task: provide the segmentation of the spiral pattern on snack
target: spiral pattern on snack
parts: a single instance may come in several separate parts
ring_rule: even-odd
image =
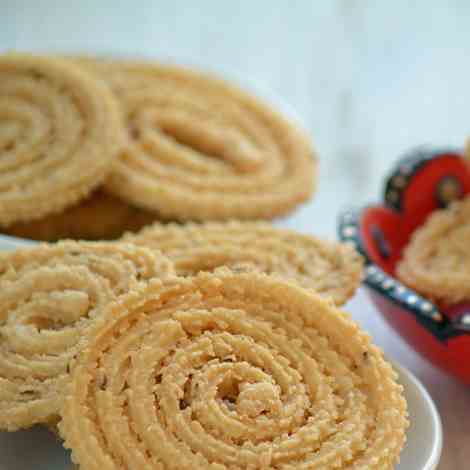
[[[311,235],[300,234],[290,230],[278,228],[264,222],[243,222],[232,221],[225,223],[186,224],[182,225],[157,223],[142,230],[137,235],[129,234],[124,238],[133,243],[160,250],[174,262],[177,275],[195,275],[200,271],[212,271],[218,267],[225,266],[238,271],[257,271],[294,280],[304,287],[314,289],[325,297],[329,297],[338,305],[342,305],[355,293],[362,279],[363,261],[360,255],[349,245],[322,240]]]
[[[0,429],[14,430],[31,426],[37,423],[51,423],[57,418],[64,387],[68,380],[70,368],[74,358],[84,345],[84,336],[103,307],[119,296],[138,286],[142,282],[156,276],[170,276],[173,272],[172,263],[155,251],[131,245],[75,242],[65,242],[55,245],[43,245],[0,254]]]
[[[156,211],[164,217],[182,220],[195,220],[269,218],[289,212],[312,194],[316,173],[316,158],[309,139],[303,131],[254,97],[217,78],[179,67],[170,65],[83,60],[79,62],[91,69],[108,84],[118,97],[126,122],[126,144],[107,184],[107,190],[132,203]]]
[[[118,105],[108,88],[70,62],[54,58],[12,54],[0,57],[0,225],[7,226],[15,222],[32,220],[60,210],[84,197],[106,177],[122,141],[122,123]]]
[[[314,293],[289,283],[265,275],[250,273],[240,274],[219,270],[214,274],[204,273],[192,278],[157,281],[111,305],[96,328],[86,350],[80,356],[67,389],[59,427],[66,446],[72,449],[73,460],[84,470],[132,468],[161,469],[332,469],[391,469],[397,460],[405,439],[406,405],[393,370],[367,336],[343,313]]]

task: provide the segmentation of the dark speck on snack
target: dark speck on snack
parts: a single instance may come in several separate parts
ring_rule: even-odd
[[[99,384],[98,385],[100,389],[100,390],[104,391],[106,388],[107,382],[107,378],[104,374]]]
[[[31,72],[32,77],[36,80],[40,80],[44,78],[44,75],[40,72],[34,69],[32,69]]]

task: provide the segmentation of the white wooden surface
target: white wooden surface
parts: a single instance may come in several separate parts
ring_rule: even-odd
[[[269,87],[294,108],[312,134],[321,160],[320,188],[313,201],[284,223],[301,230],[334,238],[336,216],[341,207],[376,200],[380,195],[382,177],[400,153],[411,146],[424,143],[461,146],[470,130],[470,65],[470,4],[464,0],[375,2],[371,0],[275,1],[266,0],[229,2],[211,1],[155,1],[125,2],[84,0],[80,2],[1,0],[0,5],[0,49],[71,51],[109,51],[181,58],[233,69]],[[444,422],[445,446],[440,470],[457,470],[470,468],[470,391],[446,377],[415,355],[381,320],[360,291],[349,307],[353,314],[389,355],[411,369],[426,385],[438,404]]]

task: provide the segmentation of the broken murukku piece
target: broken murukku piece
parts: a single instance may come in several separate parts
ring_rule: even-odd
[[[424,224],[414,232],[410,241],[404,251],[403,256],[397,267],[397,275],[403,283],[412,288],[422,295],[434,301],[446,304],[453,304],[470,300],[470,195],[464,199],[453,203],[447,208],[435,211],[431,214]]]

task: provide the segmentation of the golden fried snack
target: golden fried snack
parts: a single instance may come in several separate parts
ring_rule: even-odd
[[[15,222],[33,220],[61,210],[83,198],[106,177],[109,172],[120,145],[123,129],[118,105],[109,89],[98,80],[68,61],[58,59],[25,55],[8,54],[0,57],[0,225],[7,226]]]
[[[313,236],[300,234],[289,230],[274,227],[268,223],[258,222],[241,222],[231,221],[226,223],[188,224],[184,225],[156,223],[135,235],[127,235],[124,239],[130,242],[160,250],[173,261],[178,275],[194,275],[201,271],[211,271],[220,266],[227,266],[234,270],[253,270],[294,280],[304,287],[314,289],[322,295],[330,298],[338,305],[344,304],[356,291],[361,281],[363,269],[363,261],[360,255],[349,245],[321,240]]]
[[[470,197],[466,197],[464,200],[453,203],[447,208],[433,212],[424,224],[414,232],[410,241],[404,251],[402,259],[397,268],[397,274],[401,281],[421,294],[435,301],[447,304],[452,304],[470,300]]]
[[[60,213],[52,214],[41,219],[28,222],[17,223],[5,229],[4,233],[18,237],[44,241],[56,241],[62,239],[103,240],[109,240],[118,238],[126,231],[135,232],[154,221],[157,217],[154,213],[132,206],[117,198],[98,189],[86,199]]]
[[[127,244],[63,242],[55,245],[43,245],[0,254],[0,429],[14,430],[42,423],[54,426],[60,405],[64,387],[68,380],[71,361],[83,346],[85,333],[104,306],[121,295],[137,287],[141,282],[156,276],[167,276],[173,273],[172,263],[157,252]]]
[[[397,460],[405,440],[406,404],[392,368],[384,359],[381,352],[347,315],[313,292],[272,277],[255,273],[236,274],[220,270],[216,273],[204,273],[192,278],[155,281],[108,307],[85,350],[79,356],[66,392],[59,429],[81,470],[154,469],[296,469],[391,469]]]
[[[83,66],[105,80],[120,101],[126,125],[125,147],[106,185],[108,191],[133,204],[157,212],[164,217],[179,220],[203,220],[271,218],[289,212],[312,194],[316,173],[316,160],[309,138],[299,129],[265,104],[241,90],[215,77],[175,66],[147,63],[133,63],[86,59],[75,59]]]

